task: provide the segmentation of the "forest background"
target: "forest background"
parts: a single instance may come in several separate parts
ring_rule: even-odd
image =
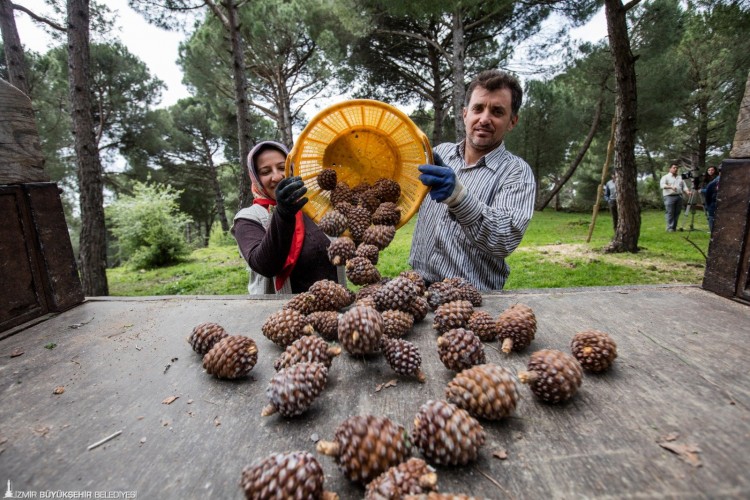
[[[271,137],[291,146],[295,135],[310,119],[309,104],[339,95],[377,99],[405,109],[435,145],[464,136],[460,112],[466,82],[485,67],[507,68],[523,76],[525,95],[519,125],[507,138],[507,147],[530,163],[538,184],[537,210],[589,211],[596,200],[612,132],[616,130],[611,168],[621,172],[625,214],[608,248],[617,251],[637,251],[642,210],[662,208],[658,180],[672,161],[698,176],[727,156],[732,143],[739,106],[750,66],[750,1],[536,1],[394,2],[378,0],[202,1],[128,1],[150,23],[187,34],[177,57],[190,96],[164,108],[157,105],[163,85],[112,31],[113,13],[104,5],[79,1],[49,2],[55,16],[42,17],[22,5],[0,0],[0,7],[11,6],[16,16],[28,15],[48,30],[56,43],[45,52],[25,51],[25,82],[35,110],[48,175],[60,185],[74,249],[79,256],[86,295],[107,295],[105,269],[127,264],[132,271],[180,261],[190,250],[224,238],[235,210],[250,203],[249,182],[239,160],[254,143]],[[85,5],[90,17],[88,81],[91,127],[99,161],[99,201],[85,197],[87,180],[75,143],[75,127],[71,93],[71,13]],[[608,37],[596,43],[573,44],[569,31],[605,9]],[[0,61],[0,77],[13,82],[15,65]],[[525,47],[524,68],[508,67],[519,47]],[[98,239],[103,243],[100,259],[84,250]],[[553,15],[560,22],[558,31],[541,30]],[[3,37],[10,30],[3,16]]]

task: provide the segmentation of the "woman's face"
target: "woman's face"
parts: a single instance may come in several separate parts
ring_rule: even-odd
[[[716,173],[716,169],[713,167],[709,167],[707,171],[710,176],[714,176]]]
[[[262,186],[271,197],[272,199],[276,200],[276,194],[275,192],[277,184],[285,177],[285,162],[286,158],[283,153],[276,149],[266,149],[259,154],[256,159],[256,168],[257,174]]]

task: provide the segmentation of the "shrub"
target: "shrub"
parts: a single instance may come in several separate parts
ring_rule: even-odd
[[[211,229],[209,237],[208,246],[209,248],[213,247],[217,247],[236,246],[237,242],[236,241],[230,232],[224,232],[222,229],[220,224],[214,224]]]
[[[107,207],[107,215],[109,219],[111,232],[118,240],[121,261],[127,261],[128,265],[137,268],[152,268],[177,262],[189,252],[183,233],[184,226],[192,221],[187,215],[179,211],[177,200],[180,193],[169,185],[149,185],[137,182],[134,187],[132,196],[124,195]]]

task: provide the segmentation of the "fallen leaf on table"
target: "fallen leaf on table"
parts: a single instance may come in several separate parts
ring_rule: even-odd
[[[675,432],[672,432],[661,437],[659,441],[657,442],[669,442],[674,441],[679,437],[679,433]]]
[[[379,392],[383,389],[396,386],[398,381],[395,379],[394,379],[382,384],[378,384],[376,387],[375,392]]]
[[[698,455],[701,451],[697,445],[691,444],[681,444],[664,441],[658,441],[659,446],[677,455],[682,460],[694,467],[701,467],[702,465],[699,455]]]
[[[24,351],[20,349],[16,349],[12,351],[10,355],[10,358],[14,358],[20,356],[24,354]]]
[[[214,420],[214,425],[217,427],[221,425],[221,422],[218,416],[216,416]]]
[[[179,398],[179,396],[170,396],[163,400],[162,403],[163,404],[169,405]]]
[[[503,460],[507,459],[508,457],[507,451],[504,449],[495,450],[492,454],[493,457],[498,459]]]
[[[63,394],[65,391],[65,387],[63,386],[58,386],[53,390],[53,394],[58,395]]]

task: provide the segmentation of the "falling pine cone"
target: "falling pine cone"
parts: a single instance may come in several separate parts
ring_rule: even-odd
[[[325,387],[327,380],[327,368],[321,363],[314,363],[302,362],[281,370],[272,378],[266,390],[266,394],[270,402],[261,412],[261,416],[267,416],[277,413],[285,417],[291,417],[299,415],[306,411]]]
[[[405,428],[385,416],[363,415],[350,417],[341,423],[336,429],[333,441],[318,441],[317,446],[317,451],[322,454],[334,457],[339,468],[349,480],[366,484],[393,466],[397,465],[406,460],[410,453],[410,445]]]
[[[208,374],[225,379],[236,379],[247,375],[256,364],[258,351],[257,346],[254,340],[248,337],[236,335],[225,337],[218,342],[207,352],[203,358],[203,367]]]
[[[376,246],[381,251],[387,247],[391,243],[395,236],[396,232],[395,226],[379,225],[370,225],[364,232],[361,239],[363,243]]]
[[[392,179],[384,178],[380,178],[374,183],[373,187],[378,190],[380,199],[384,202],[388,202],[397,203],[401,194],[401,187],[399,183]]]
[[[381,313],[384,324],[384,336],[395,338],[399,338],[404,336],[412,329],[414,322],[413,316],[408,312],[397,310],[386,310]]]
[[[390,468],[368,484],[365,495],[365,500],[397,500],[408,494],[419,494],[437,489],[437,476],[435,469],[419,458],[413,457],[405,462]]]
[[[520,351],[528,347],[534,338],[537,328],[537,322],[533,310],[529,307],[523,304],[515,304],[503,312],[498,318],[496,322],[496,326],[498,333],[498,338],[502,343],[502,351],[507,354],[513,351]]]
[[[377,209],[381,203],[381,201],[376,191],[372,189],[367,189],[366,191],[359,193],[360,197],[360,206],[366,208],[372,215]]]
[[[191,334],[187,339],[195,352],[203,356],[220,340],[228,336],[228,334],[223,327],[216,323],[206,322],[198,325],[193,329]]]
[[[417,347],[412,343],[402,339],[390,338],[385,336],[381,338],[381,348],[388,363],[397,374],[412,377],[416,377],[420,383],[424,383],[426,378],[421,369],[421,356]]]
[[[406,311],[410,304],[419,294],[417,285],[412,281],[405,277],[396,277],[385,284],[374,292],[373,296],[376,306],[379,311],[392,310],[401,310]]]
[[[354,206],[347,214],[348,227],[352,236],[352,239],[357,243],[361,242],[366,230],[371,224],[371,214],[366,208],[359,206]]]
[[[370,244],[365,243],[361,243],[356,249],[355,256],[367,258],[374,266],[378,263],[380,250],[377,246]]]
[[[281,309],[292,309],[297,311],[304,315],[307,315],[318,310],[317,297],[308,291],[297,294],[283,305]]]
[[[343,285],[337,282],[326,279],[316,281],[309,287],[309,292],[316,296],[318,311],[325,310],[336,311],[348,306],[354,301],[354,294]]]
[[[357,248],[353,240],[348,237],[345,236],[334,239],[329,246],[327,252],[328,258],[332,265],[337,266],[341,266],[346,264],[346,261],[355,256],[356,250]]]
[[[338,324],[338,339],[343,348],[350,354],[357,355],[373,353],[377,351],[384,328],[382,316],[378,311],[370,307],[364,306],[353,306],[340,317]]]
[[[312,334],[314,330],[308,321],[305,315],[293,309],[283,309],[270,315],[261,327],[263,335],[280,347],[285,348],[293,343],[294,341],[303,336]]]
[[[469,301],[463,300],[458,300],[439,305],[435,311],[433,321],[433,328],[440,334],[444,333],[452,329],[466,327],[469,319],[474,311],[473,305]]]
[[[356,196],[346,182],[342,181],[338,181],[334,189],[330,193],[330,201],[333,206],[344,214],[348,218],[349,207],[342,206],[343,203],[347,203],[353,206],[355,201]]]
[[[484,342],[489,342],[497,339],[497,333],[496,322],[492,315],[485,311],[475,310],[469,318],[466,328],[472,331]]]
[[[440,400],[429,400],[421,406],[414,420],[411,436],[413,443],[427,460],[438,465],[465,465],[477,459],[479,448],[485,443],[485,432],[480,423],[466,411],[450,403]]]
[[[543,401],[551,403],[557,403],[566,401],[574,396],[582,382],[583,373],[580,365],[574,357],[561,351],[545,349],[533,353],[527,365],[527,370],[518,373],[519,382],[528,384],[532,392]]]
[[[328,341],[337,340],[338,336],[338,319],[339,313],[335,311],[316,311],[308,315],[307,318],[314,331],[318,333],[324,340]]]
[[[348,222],[345,215],[341,212],[337,210],[330,210],[323,215],[318,223],[318,227],[327,235],[335,238],[340,236],[346,229],[348,225]]]
[[[377,208],[372,215],[372,223],[376,225],[397,226],[401,219],[401,208],[396,204],[392,202],[382,202]]]
[[[434,492],[430,492],[426,494],[412,494],[403,496],[401,500],[479,500],[475,497],[463,494],[447,493]]]
[[[320,188],[324,190],[331,191],[336,188],[337,184],[337,173],[334,169],[330,168],[324,168],[318,173],[317,178],[317,182]]]
[[[378,282],[382,278],[377,268],[373,265],[371,261],[365,257],[353,257],[346,262],[346,276],[354,285],[366,285]]]
[[[311,453],[303,451],[284,453],[275,453],[251,466],[245,467],[242,472],[241,485],[247,500],[284,500],[292,498],[323,498],[328,500],[339,499],[335,493],[324,491],[324,472],[319,462]]]
[[[595,373],[600,373],[608,370],[617,357],[617,347],[615,341],[607,333],[592,329],[579,332],[575,334],[571,342],[571,350],[573,355],[579,362],[584,370]]]
[[[298,339],[285,349],[285,351],[278,357],[274,363],[274,367],[276,371],[280,370],[301,362],[318,362],[323,364],[326,368],[330,368],[333,359],[341,353],[341,348],[337,346],[331,346],[319,336],[306,336]]]
[[[492,420],[498,420],[512,414],[515,410],[519,397],[518,384],[514,375],[507,369],[494,364],[485,364],[472,367],[457,374],[448,384],[445,391],[447,401],[466,410],[474,417]]]
[[[483,345],[477,336],[472,332],[463,328],[456,328],[448,331],[437,339],[439,357],[446,368],[457,372],[471,367],[477,365],[486,363],[486,359]]]

